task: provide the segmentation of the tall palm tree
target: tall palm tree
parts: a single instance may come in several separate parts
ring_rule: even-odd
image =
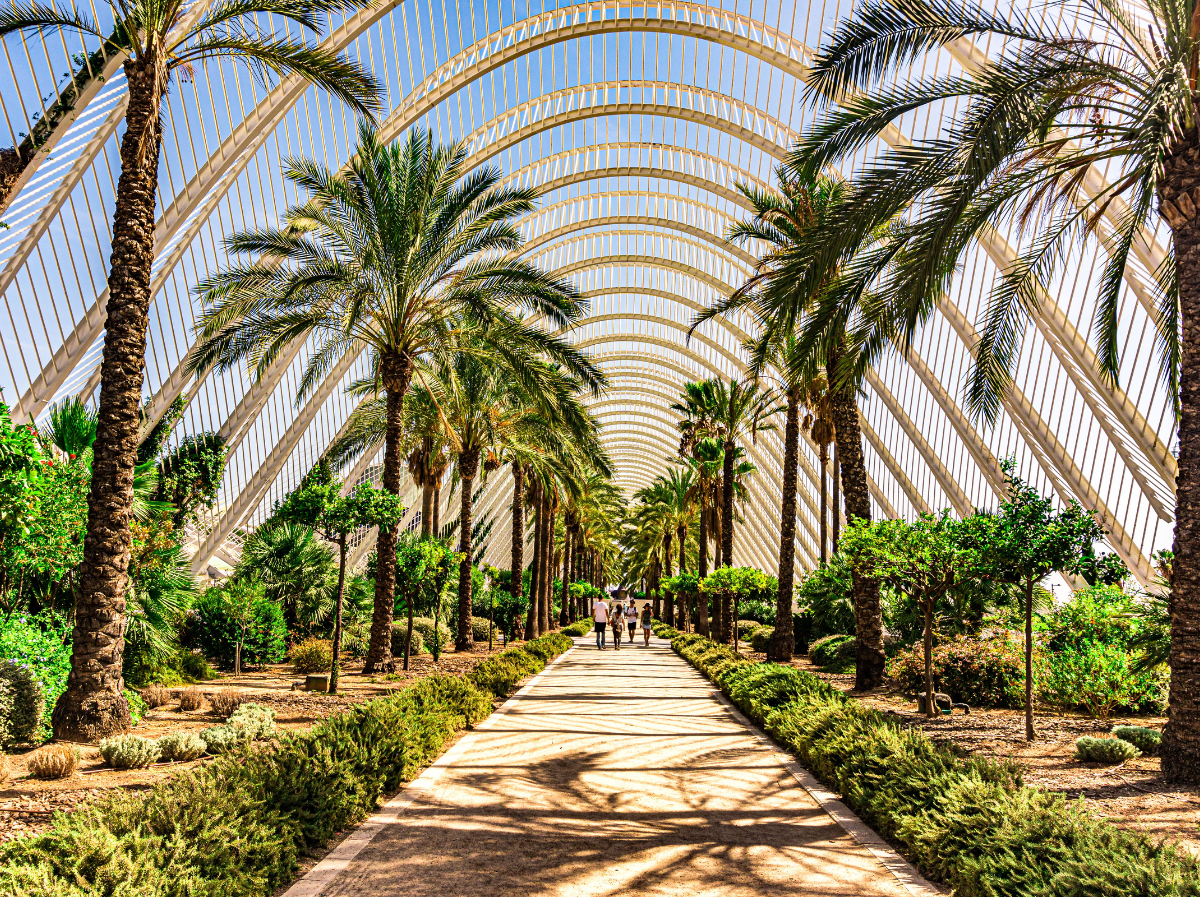
[[[36,0],[0,9],[0,37],[67,31],[124,51],[128,99],[120,148],[121,170],[116,189],[96,440],[93,445],[93,474],[89,494],[88,526],[76,605],[71,674],[52,715],[56,737],[70,741],[90,741],[127,729],[131,720],[123,689],[121,660],[131,538],[132,477],[137,455],[154,248],[154,227],[162,137],[162,109],[173,74],[186,75],[209,60],[245,62],[258,77],[278,79],[296,74],[324,88],[364,115],[376,109],[377,83],[358,65],[311,42],[289,36],[279,27],[282,20],[319,35],[326,15],[358,9],[361,0],[252,0],[208,5],[198,16],[190,13],[188,0],[107,0],[116,27],[108,34],[77,5],[64,7],[51,0]]]
[[[248,361],[258,376],[295,340],[315,339],[317,345],[300,379],[298,398],[308,394],[343,356],[369,353],[372,387],[386,398],[387,425],[382,486],[397,495],[401,484],[404,397],[419,369],[453,353],[458,328],[467,327],[516,383],[529,383],[530,370],[524,361],[535,352],[552,358],[589,385],[598,385],[596,370],[562,340],[524,322],[515,311],[532,310],[559,328],[583,315],[587,305],[569,285],[510,255],[523,244],[514,220],[535,208],[536,189],[500,187],[500,171],[492,166],[471,172],[465,144],[437,147],[430,131],[414,130],[403,144],[383,145],[369,124],[359,129],[359,150],[344,172],[334,172],[309,159],[291,159],[285,165],[285,175],[311,199],[287,211],[285,228],[236,234],[226,242],[232,252],[257,256],[251,264],[232,267],[196,288],[213,305],[201,320],[202,339],[189,362],[193,370]],[[379,533],[375,605],[365,672],[391,668],[390,629],[394,602],[396,526]]]
[[[722,410],[719,422],[724,452],[722,480],[723,500],[721,525],[722,555],[724,565],[731,567],[734,531],[735,461],[739,449],[738,442],[743,439],[756,440],[759,433],[774,430],[776,426],[768,420],[783,409],[777,404],[773,393],[752,382],[743,382],[732,377],[728,387],[721,381],[718,388],[718,407]]]
[[[681,392],[680,400],[669,406],[681,416],[678,425],[681,435],[679,450],[679,457],[697,469],[723,453],[719,421],[723,413],[723,405],[719,396],[720,380],[712,379],[686,383]],[[697,477],[713,488],[711,492],[706,489],[699,494],[701,508],[698,566],[701,577],[708,574],[708,538],[714,538],[717,550],[714,566],[721,566],[720,551],[721,547],[720,526],[723,497],[721,482],[722,466],[718,463],[714,478]]]
[[[1074,239],[1097,238],[1108,252],[1096,289],[1095,333],[1099,374],[1117,383],[1123,342],[1120,307],[1129,260],[1135,256],[1152,277],[1135,277],[1154,303],[1162,378],[1176,407],[1179,438],[1169,715],[1161,749],[1164,775],[1175,781],[1200,782],[1200,632],[1189,621],[1200,617],[1200,369],[1195,335],[1200,313],[1200,220],[1193,188],[1200,173],[1200,93],[1200,35],[1197,0],[1150,0],[1135,11],[1113,0],[1067,1],[1054,17],[932,0],[868,3],[840,23],[813,65],[809,97],[821,106],[835,101],[841,108],[804,138],[792,162],[812,173],[854,155],[902,116],[940,113],[948,96],[964,111],[929,139],[882,156],[860,173],[854,194],[813,268],[819,272],[853,240],[899,214],[907,219],[880,285],[878,332],[906,348],[955,275],[955,266],[981,236],[1014,221],[1030,238],[1001,275],[986,305],[966,388],[971,413],[992,421],[1011,380],[1025,330]],[[921,56],[978,35],[1002,48],[950,79],[896,78],[897,66],[921,72]],[[1162,261],[1153,250],[1157,210],[1173,236]],[[1120,173],[1110,184],[1092,166]]]

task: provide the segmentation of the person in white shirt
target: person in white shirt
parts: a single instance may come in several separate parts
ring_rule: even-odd
[[[593,607],[593,616],[595,628],[596,640],[597,649],[603,650],[605,647],[607,623],[610,615],[610,611],[608,603],[602,598],[595,600]]]
[[[639,616],[635,600],[631,597],[625,611],[625,620],[628,630],[628,643],[632,645],[636,630]]]

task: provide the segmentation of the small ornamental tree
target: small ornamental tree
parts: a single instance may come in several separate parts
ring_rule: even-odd
[[[407,608],[407,625],[403,669],[408,671],[413,628],[414,604],[421,600],[434,605],[434,636],[429,647],[436,663],[439,658],[441,649],[440,610],[440,593],[459,556],[442,541],[431,536],[417,536],[408,532],[400,534],[397,544],[396,579],[396,593],[404,598]]]
[[[866,521],[860,518],[853,520],[841,536],[838,549],[848,558],[853,569],[865,576],[889,583],[923,612],[923,630],[926,712],[929,717],[936,716],[932,667],[934,607],[958,581],[977,575],[981,564],[982,549],[992,518],[976,515],[960,523],[945,510],[940,516],[925,514],[911,524],[903,520]]]
[[[1094,543],[1104,537],[1104,531],[1093,514],[1071,499],[1062,510],[1056,510],[1051,502],[1014,474],[1014,461],[1008,460],[1003,463],[1008,492],[993,522],[983,559],[986,574],[999,581],[1019,584],[1023,590],[1024,608],[1026,738],[1031,741],[1036,737],[1033,713],[1033,649],[1032,623],[1034,587],[1054,571],[1074,572],[1084,557],[1094,557]]]
[[[700,578],[693,573],[682,572],[663,581],[663,587],[671,592],[679,602],[678,628],[684,631],[689,631],[691,627],[692,603],[700,598]]]
[[[778,586],[777,579],[752,568],[720,567],[699,583],[699,590],[702,596],[710,596],[714,602],[714,618],[718,601],[721,609],[719,632],[716,639],[722,642],[733,641],[736,652],[738,645],[737,619],[741,600],[766,596],[774,596]]]
[[[323,474],[320,467],[301,486],[286,499],[276,513],[279,518],[311,527],[327,540],[339,545],[339,568],[335,607],[335,621],[332,650],[333,657],[328,692],[336,695],[338,681],[347,554],[347,541],[349,534],[362,527],[377,526],[385,529],[395,526],[403,515],[405,509],[399,497],[389,492],[362,483],[345,496],[341,495],[341,485]]]

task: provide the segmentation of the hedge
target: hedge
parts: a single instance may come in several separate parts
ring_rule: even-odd
[[[566,635],[582,637],[592,632],[594,627],[593,620],[589,618],[580,620],[565,627],[560,632]]]
[[[507,693],[524,675],[543,669],[546,661],[571,647],[570,639],[555,633],[490,658],[466,676],[430,676],[394,694],[354,707],[303,732],[287,735],[265,748],[241,747],[216,760],[164,782],[148,793],[115,793],[68,813],[57,813],[50,831],[0,846],[0,893],[17,897],[113,897],[136,894],[140,897],[266,897],[293,878],[300,858],[373,811],[383,795],[393,792],[435,758],[455,733],[484,719],[493,709],[493,696]]]
[[[796,755],[815,776],[842,796],[844,802],[885,838],[900,846],[927,878],[950,885],[957,897],[1083,897],[1200,895],[1200,861],[1169,843],[1157,843],[1145,835],[1123,831],[1091,814],[1082,803],[1023,785],[1016,767],[986,759],[957,757],[950,748],[934,744],[919,728],[905,728],[886,715],[870,709],[812,675],[788,666],[755,663],[702,636],[663,630],[677,652],[712,680],[745,714]]]

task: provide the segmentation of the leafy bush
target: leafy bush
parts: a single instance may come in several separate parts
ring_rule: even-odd
[[[36,779],[48,780],[65,778],[73,774],[77,767],[80,758],[79,749],[72,745],[46,745],[27,756],[27,767],[31,776]]]
[[[125,687],[124,692],[130,711],[131,725],[136,726],[141,720],[147,711],[147,705],[139,692]]]
[[[1109,645],[1127,649],[1140,627],[1137,603],[1117,586],[1097,585],[1080,590],[1072,600],[1045,617],[1044,621],[1048,631],[1046,647],[1049,652],[1080,651],[1090,644]]]
[[[52,612],[47,611],[34,616],[15,614],[0,620],[0,658],[29,666],[42,686],[43,696],[43,734],[48,736],[51,712],[58,698],[65,689],[70,668],[71,648],[71,624],[66,618]]]
[[[433,619],[428,617],[413,617],[413,633],[420,633],[425,650],[432,650],[435,639],[435,631]],[[438,625],[436,636],[440,636],[440,644],[443,648],[452,643],[453,637],[449,626],[443,622]]]
[[[1165,669],[1135,671],[1136,657],[1120,645],[1086,642],[1045,656],[1045,671],[1038,683],[1038,692],[1042,700],[1062,708],[1081,709],[1098,718],[1106,718],[1115,711],[1138,713],[1160,713],[1166,705],[1168,680]]]
[[[753,632],[762,626],[758,621],[749,619],[739,619],[736,624],[738,638],[744,641],[749,639]]]
[[[1074,759],[1087,762],[1096,762],[1108,765],[1114,765],[1139,756],[1142,752],[1130,742],[1117,738],[1099,738],[1088,736],[1084,736],[1076,740]]]
[[[437,756],[458,731],[483,719],[492,709],[492,699],[464,677],[430,676],[398,692],[348,709],[306,731],[286,734],[277,744],[254,750],[238,750],[140,794],[114,793],[56,817],[48,831],[0,847],[0,893],[26,895],[54,893],[55,897],[94,897],[98,894],[136,894],[140,897],[235,894],[245,897],[267,897],[291,881],[301,859],[373,811],[382,795],[395,791]]]
[[[161,737],[157,741],[160,759],[166,762],[184,762],[196,759],[206,753],[206,743],[197,733],[180,731],[169,733]]]
[[[776,606],[774,601],[759,599],[744,599],[739,601],[738,610],[743,620],[753,620],[762,625],[770,625],[774,623],[776,614]]]
[[[236,646],[241,633],[241,626],[234,618],[221,588],[210,588],[196,603],[185,632],[185,639],[194,643],[210,661],[231,669],[234,665]],[[286,655],[286,641],[287,631],[281,607],[264,596],[247,600],[247,626],[242,645],[241,659],[243,666],[282,662]]]
[[[810,637],[815,639],[825,635],[855,633],[855,619],[852,592],[852,573],[848,562],[844,555],[836,552],[825,564],[818,567],[803,578],[796,588],[796,600],[799,607],[809,618],[811,630]]]
[[[261,740],[271,737],[275,730],[275,711],[255,703],[242,703],[228,719],[227,725],[246,736],[248,740]]]
[[[493,628],[486,617],[473,616],[471,619],[472,641],[477,642],[481,642],[486,643],[489,638],[489,631]]]
[[[333,658],[332,653],[332,642],[324,639],[309,638],[293,646],[288,653],[288,660],[292,663],[294,671],[301,674],[327,672],[331,670]]]
[[[207,728],[199,732],[198,736],[204,744],[207,753],[218,755],[226,753],[247,741],[244,734],[227,725],[220,725]]]
[[[749,641],[752,652],[765,653],[767,650],[771,639],[774,634],[774,627],[770,626],[759,626],[751,635]]]
[[[1161,743],[1161,733],[1157,730],[1141,726],[1119,725],[1112,728],[1112,735],[1117,738],[1130,743],[1143,753],[1150,754],[1156,753]]]
[[[156,761],[160,754],[160,748],[156,741],[129,734],[102,739],[99,745],[100,754],[109,765],[119,769],[130,769],[147,767]]]
[[[393,657],[403,657],[405,652],[405,642],[407,634],[407,621],[392,624],[391,650]],[[412,635],[412,647],[411,656],[416,656],[425,652],[424,641],[420,631],[416,628],[414,619],[414,627]]]
[[[0,660],[0,749],[20,743],[33,743],[40,740],[39,733],[43,725],[45,705],[43,686],[31,665],[11,660]]]
[[[198,710],[202,707],[203,699],[201,692],[196,689],[189,688],[181,690],[179,698],[179,711],[190,712]]]
[[[850,668],[855,664],[856,653],[856,640],[853,636],[836,634],[820,638],[813,642],[809,647],[808,655],[811,662],[820,667],[835,671],[840,671]]]
[[[546,666],[543,658],[523,648],[513,648],[504,651],[480,663],[466,677],[478,688],[491,694],[498,698],[507,695],[519,681],[528,676],[541,671]]]
[[[946,884],[959,897],[1067,897],[1071,895],[1200,895],[1200,861],[1169,843],[1119,829],[1063,796],[1023,786],[1016,766],[979,758],[960,758],[950,747],[937,745],[918,727],[903,727],[892,717],[868,708],[813,675],[779,664],[756,664],[698,635],[675,635],[672,643],[676,651],[714,681],[739,708],[797,756],[801,763],[830,788],[839,792],[846,804],[883,837],[897,844],[928,878]]]
[[[1024,706],[1024,661],[1021,647],[1005,638],[984,639],[962,637],[935,644],[932,655],[932,665],[935,690],[947,693],[955,700],[977,707],[999,707],[1018,708]],[[903,692],[910,695],[923,694],[925,690],[924,645],[915,645],[896,654],[888,664],[888,675],[895,679]]]
[[[220,690],[211,694],[209,698],[210,706],[214,714],[226,719],[248,700],[244,693]]]
[[[580,637],[589,634],[593,629],[593,621],[590,619],[582,619],[563,628],[561,632],[565,635],[572,637]]]

